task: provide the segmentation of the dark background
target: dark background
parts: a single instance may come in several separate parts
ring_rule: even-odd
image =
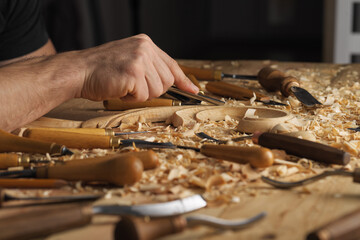
[[[322,61],[323,23],[323,0],[70,0],[43,0],[44,14],[49,33],[58,51],[63,51],[87,48],[140,33],[147,33],[156,44],[174,58],[181,59],[266,59],[288,61],[305,61],[318,62]]]

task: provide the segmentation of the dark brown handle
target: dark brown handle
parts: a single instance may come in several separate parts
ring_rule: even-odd
[[[266,147],[272,149],[280,149],[284,150],[289,154],[310,159],[316,161],[332,164],[346,165],[350,160],[350,154],[341,150],[319,143],[286,135],[281,134],[269,133],[263,133],[259,134],[254,134],[253,141],[261,146]]]
[[[220,96],[229,97],[239,100],[247,100],[253,97],[255,92],[256,96],[256,100],[260,100],[264,98],[268,98],[268,97],[260,93],[253,91],[249,89],[245,88],[232,84],[224,82],[210,82],[206,84],[206,90],[212,93]]]
[[[105,109],[110,110],[124,110],[140,108],[149,107],[168,106],[172,106],[176,103],[171,99],[166,99],[157,98],[142,102],[126,102],[119,99],[114,99],[106,100],[103,102]]]
[[[206,144],[200,148],[202,154],[207,156],[225,160],[243,164],[246,163],[250,163],[251,166],[261,168],[267,167],[272,165],[274,160],[274,156],[270,149],[265,148],[261,147],[243,147],[222,145]]]
[[[295,78],[290,76],[288,77],[282,72],[276,69],[274,69],[270,67],[265,67],[259,71],[258,76],[259,83],[268,91],[270,92],[279,91],[286,97],[288,97],[291,93],[291,89],[289,89],[293,86],[300,86],[299,81]]]
[[[96,148],[110,148],[111,146],[110,142],[111,136],[102,136],[90,134],[84,134],[69,132],[63,132],[55,131],[44,129],[38,129],[26,129],[23,134],[24,137],[32,139],[45,141],[50,142],[56,142],[57,144],[61,144],[65,145],[70,148],[78,148],[80,149],[85,148],[89,149]]]
[[[360,239],[360,209],[358,209],[337,219],[323,226],[311,233],[307,236],[307,240],[355,240]]]
[[[7,188],[58,188],[69,185],[66,181],[58,179],[0,179],[0,187]]]
[[[96,181],[105,182],[121,186],[128,184],[130,185],[136,182],[141,179],[143,170],[143,164],[137,157],[133,156],[127,156],[115,155],[114,157],[106,161],[98,161],[92,163],[83,161],[83,164],[71,164],[57,165],[48,167],[38,168],[37,171],[37,178],[53,178],[66,180],[73,181]]]
[[[17,152],[36,153],[40,153],[44,154],[48,153],[53,154],[62,154],[63,146],[56,144],[52,141],[49,142],[32,139],[29,139],[13,135],[4,131],[0,130],[0,152]]]
[[[1,210],[0,215],[0,239],[5,240],[13,240],[29,239],[37,237],[43,237],[53,233],[82,226],[90,223],[91,219],[91,209],[79,204],[68,204],[64,205],[58,205],[35,207],[29,207],[17,209],[16,212],[12,212],[10,216],[6,214],[6,210]]]
[[[197,79],[206,80],[221,80],[222,78],[222,72],[220,71],[209,69],[205,69],[192,67],[182,66],[184,65],[179,65],[185,74],[186,75],[190,74],[194,75]]]
[[[122,239],[133,240],[153,240],[165,236],[183,231],[187,224],[185,218],[181,216],[169,218],[165,218],[153,219],[147,222],[141,218],[130,217],[124,216],[119,223],[117,223],[115,230],[115,239],[118,240]]]

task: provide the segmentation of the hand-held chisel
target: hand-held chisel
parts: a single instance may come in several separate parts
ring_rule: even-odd
[[[126,102],[119,99],[111,99],[103,101],[103,104],[106,110],[116,110],[121,111],[131,109],[142,108],[149,107],[170,106],[182,106],[181,101],[171,99],[153,98],[155,99],[148,100],[144,102]]]
[[[41,128],[32,127],[26,129],[26,132],[31,131],[35,129],[38,131],[51,131],[66,132],[84,134],[89,134],[103,136],[113,136],[128,135],[135,134],[146,133],[146,131],[135,132],[123,132],[118,128],[108,129],[110,128],[51,128],[53,127]]]
[[[21,166],[26,167],[30,167],[32,163],[49,163],[52,161],[48,160],[37,160],[31,159],[29,155],[28,154],[24,154],[20,155],[15,153],[0,153],[0,169],[6,169],[12,167],[16,167]]]
[[[321,103],[317,100],[308,92],[304,89],[300,87],[300,82],[295,78],[291,76],[287,76],[282,72],[276,69],[269,67],[265,67],[259,71],[258,76],[259,83],[269,92],[280,91],[283,96],[287,97],[294,93],[295,97],[305,105],[311,107],[317,104],[321,105]]]
[[[63,155],[68,154],[74,154],[70,150],[65,147],[50,141],[50,142],[43,141],[39,140],[29,139],[13,135],[4,131],[0,130],[0,152],[18,152],[35,153],[39,153],[46,154],[46,153]]]

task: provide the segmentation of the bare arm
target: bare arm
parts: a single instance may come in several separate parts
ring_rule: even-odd
[[[145,35],[138,35],[133,37],[105,44],[95,48],[58,54],[51,56],[38,57],[6,65],[0,68],[0,124],[0,128],[9,131],[17,128],[38,118],[65,101],[74,98],[82,97],[92,100],[103,100],[111,98],[120,98],[130,101],[143,101],[161,95],[173,84],[184,90],[195,93],[199,90],[186,77],[178,66],[176,62],[160,49]]]

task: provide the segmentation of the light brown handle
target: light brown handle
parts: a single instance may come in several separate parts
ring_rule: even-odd
[[[19,208],[16,213],[12,214],[12,216],[6,216],[2,217],[2,212],[0,212],[0,239],[5,240],[14,240],[29,239],[46,236],[53,233],[86,225],[91,222],[91,209],[85,208],[79,204],[57,204],[57,205],[34,207]]]
[[[48,153],[53,154],[62,154],[63,152],[64,146],[58,145],[60,144],[55,144],[54,141],[47,141],[41,140],[43,141],[33,139],[29,139],[13,135],[4,131],[0,130],[0,152],[17,152],[36,153],[40,153],[44,154]]]
[[[156,98],[149,100],[148,100],[144,102],[126,102],[119,99],[114,99],[106,100],[103,102],[105,109],[110,110],[124,110],[140,108],[148,107],[169,106],[179,105],[180,103],[171,99],[167,99]]]
[[[46,132],[49,131],[66,132],[84,134],[88,134],[104,136],[114,136],[114,131],[110,129],[98,128],[28,128],[29,131],[35,130],[38,131],[42,131]]]
[[[253,97],[255,92],[256,96],[256,99],[259,100],[266,98],[270,98],[260,93],[253,91],[249,89],[245,88],[232,84],[224,82],[210,82],[206,84],[206,90],[212,93],[220,96],[229,97],[239,100],[247,100]]]
[[[138,218],[125,216],[117,223],[115,230],[115,234],[114,239],[118,240],[122,239],[141,240],[154,240],[159,238],[165,236],[183,231],[187,225],[185,217],[179,216],[170,218],[166,218],[152,219],[147,222],[142,218]]]
[[[152,150],[146,150],[148,151],[132,152],[118,154],[119,157],[124,157],[133,156],[138,158],[142,161],[144,169],[145,170],[156,168],[159,164],[159,159],[157,154]],[[103,161],[106,161],[114,157],[114,155],[109,155],[109,156],[93,158],[78,159],[74,159],[69,161],[65,161],[65,164],[86,164],[90,163],[90,164]]]
[[[266,89],[266,90],[271,92],[280,90],[282,94],[286,97],[288,97],[291,93],[291,89],[289,89],[293,86],[300,86],[300,85],[299,81],[295,78],[290,76],[288,77],[282,72],[276,69],[274,69],[270,67],[266,67],[262,69],[261,69],[258,74],[258,78],[260,85]]]
[[[30,158],[29,161],[26,163],[25,161],[22,165],[21,162],[22,162],[21,160],[22,156],[14,153],[4,153],[0,154],[0,169],[6,169],[10,167],[25,166],[29,166],[30,162]],[[26,159],[25,156],[24,159]]]
[[[310,159],[316,161],[332,164],[346,165],[350,160],[350,154],[348,153],[333,147],[319,143],[286,135],[282,134],[268,133],[255,133],[253,136],[253,142],[267,148],[274,149],[280,149],[284,150],[289,154]]]
[[[66,181],[58,179],[30,179],[26,178],[28,179],[0,179],[0,187],[7,188],[58,188],[69,185]]]
[[[197,79],[204,80],[222,80],[222,72],[217,70],[207,69],[197,68],[193,67],[189,67],[181,65],[179,65],[180,67],[186,75],[190,74],[194,75]]]
[[[143,170],[143,165],[141,161],[137,157],[131,156],[127,156],[115,155],[114,157],[106,161],[102,161],[90,163],[78,164],[70,164],[58,165],[46,167],[38,168],[37,171],[37,178],[53,178],[66,180],[73,181],[94,181],[105,182],[121,186],[128,184],[130,185],[136,182],[141,179],[142,174]]]
[[[248,163],[253,167],[262,168],[267,167],[272,165],[274,161],[274,156],[270,149],[265,148],[261,147],[248,147],[230,146],[224,145],[204,144],[200,149],[201,153],[207,156],[234,162],[243,164]]]
[[[312,232],[307,236],[306,240],[353,240],[360,239],[360,209],[358,209],[337,219],[327,224]]]
[[[111,148],[111,141],[110,143],[111,137],[109,136],[103,136],[88,134],[81,134],[77,133],[65,132],[54,131],[43,129],[26,129],[23,134],[24,137],[32,139],[45,141],[50,142],[54,142],[65,145],[71,148],[77,148],[81,149],[84,148],[88,149],[97,148]]]
[[[200,91],[202,89],[199,82],[198,81],[196,77],[192,74],[186,74],[187,76],[193,84],[199,88]]]

